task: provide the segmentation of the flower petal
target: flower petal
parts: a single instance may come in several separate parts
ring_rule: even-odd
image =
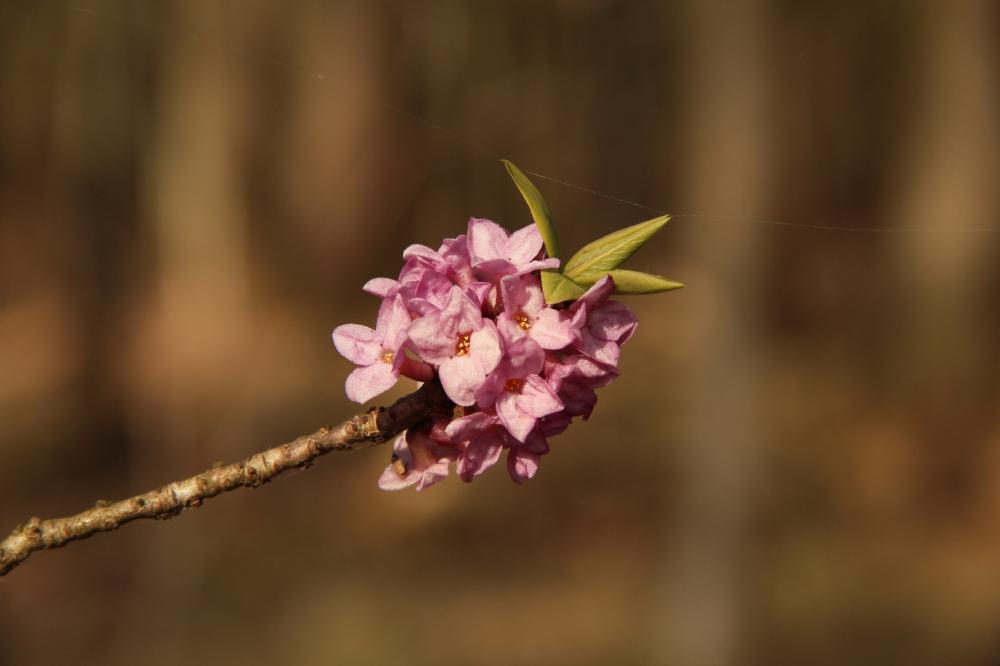
[[[455,353],[456,341],[454,332],[446,330],[441,321],[442,317],[440,313],[433,312],[413,321],[408,330],[408,337],[414,350],[423,361],[438,365],[451,358]]]
[[[379,488],[390,491],[403,489],[413,485],[419,481],[421,474],[413,469],[413,457],[406,442],[407,433],[405,432],[397,436],[393,443],[393,460],[384,470],[378,480]]]
[[[543,349],[556,350],[562,349],[573,342],[575,335],[573,324],[566,313],[550,308],[543,308],[536,317],[530,329],[530,335]]]
[[[518,265],[529,262],[537,257],[543,245],[543,239],[535,224],[531,224],[510,234],[505,253],[513,264]]]
[[[370,279],[362,288],[366,292],[384,298],[400,288],[400,284],[398,281],[383,277],[378,277]]]
[[[593,284],[579,299],[573,303],[570,309],[574,311],[585,305],[587,308],[592,310],[605,302],[612,294],[615,288],[614,283],[610,276],[606,275]]]
[[[381,361],[377,361],[371,365],[357,368],[349,374],[345,384],[345,390],[348,398],[359,403],[364,403],[392,387],[397,382],[398,377],[390,364]]]
[[[471,218],[468,225],[468,245],[471,261],[474,266],[486,261],[497,259],[508,259],[507,252],[508,234],[504,229],[492,221],[484,219]]]
[[[501,282],[501,291],[505,312],[515,317],[521,313],[533,318],[546,306],[540,278],[534,275],[506,276]]]
[[[588,318],[586,324],[594,336],[598,338],[617,342],[626,340],[631,336],[637,325],[637,318],[627,306],[622,303],[614,301],[609,301],[594,310]]]
[[[502,450],[502,442],[495,432],[487,431],[472,439],[461,454],[457,468],[459,474],[463,481],[469,482],[476,476],[485,471],[499,460]]]
[[[398,295],[384,300],[377,318],[376,330],[383,342],[383,346],[390,351],[397,352],[406,339],[407,329],[412,321],[402,296]]]
[[[602,340],[596,337],[586,327],[578,331],[577,340],[573,345],[583,354],[603,363],[616,367],[620,357],[620,349],[618,344],[612,341]]]
[[[374,362],[379,358],[381,351],[381,337],[372,329],[366,326],[355,324],[345,324],[334,329],[332,336],[334,344],[339,353],[352,362],[359,365],[368,365]]]
[[[486,378],[486,374],[480,362],[470,355],[450,357],[440,364],[438,373],[442,387],[450,399],[458,405],[469,406],[475,404],[476,391],[482,386]]]
[[[560,411],[565,406],[548,384],[539,375],[531,375],[525,378],[523,387],[516,399],[517,406],[523,412],[534,418],[540,418]]]
[[[537,419],[523,412],[518,406],[517,395],[505,390],[498,398],[496,404],[497,413],[504,426],[517,441],[524,442],[536,423]]]
[[[476,412],[451,421],[445,428],[445,432],[450,441],[457,443],[468,441],[481,434],[496,424],[498,420],[496,416],[485,412]]]
[[[540,457],[536,454],[526,451],[518,447],[511,449],[508,455],[507,462],[508,473],[514,482],[520,484],[529,479],[533,478],[539,468]]]
[[[488,374],[496,368],[502,357],[503,353],[501,349],[500,337],[496,327],[492,320],[483,320],[482,328],[470,334],[470,344],[469,357],[474,359],[481,365],[484,375]]]

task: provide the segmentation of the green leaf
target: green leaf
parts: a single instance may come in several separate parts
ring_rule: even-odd
[[[550,270],[541,271],[541,276],[543,291],[545,298],[547,304],[554,304],[570,300],[576,300],[585,293],[585,289],[581,286],[557,272]]]
[[[660,276],[642,272],[622,269],[607,271],[614,281],[616,288],[614,294],[650,294],[674,290],[684,287],[682,283],[666,279]]]
[[[558,258],[560,254],[559,242],[549,210],[540,192],[521,170],[508,160],[502,159],[503,163],[528,206],[535,224],[543,239],[548,257]]]
[[[594,241],[581,248],[563,267],[563,274],[578,282],[592,279],[591,283],[610,270],[615,269],[634,253],[670,220],[669,214],[619,230]]]

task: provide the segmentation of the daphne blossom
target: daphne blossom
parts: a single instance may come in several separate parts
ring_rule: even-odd
[[[345,388],[349,398],[364,403],[393,386],[401,375],[424,381],[437,380],[457,409],[451,417],[440,416],[399,436],[393,444],[393,458],[378,481],[381,488],[391,490],[414,486],[419,491],[446,477],[453,463],[461,479],[470,481],[500,460],[505,452],[508,473],[518,483],[533,477],[549,447],[548,438],[564,431],[575,417],[589,418],[597,400],[595,391],[616,378],[620,347],[630,338],[638,323],[628,307],[609,299],[615,288],[610,276],[603,278],[572,304],[552,307],[545,302],[539,272],[559,266],[559,259],[545,257],[538,229],[532,224],[511,234],[490,220],[472,218],[466,234],[443,241],[438,250],[415,244],[404,251],[404,265],[397,279],[373,278],[363,289],[383,299],[375,329],[351,323],[336,328],[333,336],[337,351],[359,366],[349,375]]]

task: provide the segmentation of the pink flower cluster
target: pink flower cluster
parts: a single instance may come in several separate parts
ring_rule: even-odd
[[[620,346],[630,338],[638,323],[628,307],[608,299],[615,289],[611,277],[604,277],[572,304],[546,305],[538,271],[559,267],[559,259],[543,257],[541,236],[533,224],[510,234],[490,220],[472,218],[466,234],[444,241],[438,251],[422,245],[412,245],[403,252],[405,262],[398,279],[374,278],[363,289],[383,299],[375,329],[355,324],[340,325],[333,332],[334,345],[343,356],[359,366],[347,377],[346,392],[351,400],[364,403],[393,386],[401,375],[421,381],[438,380],[456,407],[454,415],[406,432],[395,440],[393,459],[378,481],[381,488],[393,491],[414,485],[420,491],[445,477],[453,461],[462,480],[470,481],[497,462],[506,448],[508,473],[519,483],[534,476],[541,456],[550,451],[547,438],[564,431],[576,415],[588,419],[597,401],[595,390],[616,378]]]

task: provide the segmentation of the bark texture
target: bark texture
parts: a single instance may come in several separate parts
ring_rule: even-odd
[[[214,467],[194,476],[167,484],[157,489],[116,502],[103,503],[73,516],[44,520],[34,517],[14,529],[0,544],[0,577],[6,574],[36,551],[60,547],[98,532],[113,530],[126,523],[139,519],[167,519],[180,514],[183,510],[200,506],[202,502],[217,495],[243,487],[256,488],[289,469],[308,467],[318,457],[332,451],[344,451],[384,442],[424,420],[438,410],[447,410],[451,405],[438,384],[427,383],[415,392],[400,399],[388,408],[375,408],[353,417],[334,427],[326,426],[313,433],[256,454],[236,463]]]

